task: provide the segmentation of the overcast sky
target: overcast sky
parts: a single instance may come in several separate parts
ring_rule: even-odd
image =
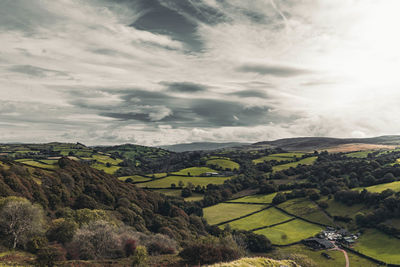
[[[0,142],[42,142],[55,141],[82,142],[89,145],[100,144],[134,143],[153,146],[196,141],[240,141],[251,142],[299,136],[361,137],[388,134],[400,134],[400,52],[399,17],[400,1],[394,0],[118,0],[0,0]]]

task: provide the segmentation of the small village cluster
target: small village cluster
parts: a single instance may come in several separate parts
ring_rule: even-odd
[[[342,246],[350,247],[354,244],[361,234],[359,233],[355,234],[351,233],[345,229],[336,229],[332,227],[328,227],[320,233],[315,237],[303,240],[303,243],[309,247],[316,250],[323,249],[330,249],[335,248],[335,245]]]

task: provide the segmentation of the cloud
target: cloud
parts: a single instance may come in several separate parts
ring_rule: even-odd
[[[16,65],[8,68],[8,70],[12,72],[16,72],[28,75],[40,77],[59,76],[68,76],[68,74],[64,72],[60,71],[53,70],[47,69],[42,68],[30,65]]]
[[[204,85],[200,84],[193,83],[189,82],[163,82],[162,84],[166,85],[169,91],[176,92],[187,93],[191,93],[202,92],[206,91],[208,87]]]
[[[239,91],[231,93],[231,95],[237,96],[240,97],[248,98],[252,97],[261,98],[267,98],[267,95],[265,93],[258,90],[241,90],[243,91]]]
[[[289,77],[307,74],[311,74],[311,71],[304,69],[297,68],[288,66],[276,66],[272,65],[252,64],[245,64],[237,68],[238,71],[243,72],[257,73],[263,75],[268,75],[280,77]]]
[[[0,54],[0,116],[1,126],[0,141],[81,141],[89,144],[137,142],[150,145],[197,141],[256,141],[284,137],[313,135],[322,136],[338,136],[391,134],[400,132],[398,117],[400,96],[398,75],[400,38],[393,34],[398,17],[395,13],[400,4],[393,0],[383,1],[300,1],[290,0],[275,2],[260,0],[249,1],[235,0],[224,1],[214,0],[85,0],[40,1],[6,0],[0,2],[0,36],[2,48]]]

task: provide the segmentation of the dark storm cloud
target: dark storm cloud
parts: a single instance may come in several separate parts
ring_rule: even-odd
[[[190,99],[170,96],[164,93],[139,90],[119,90],[120,98],[124,102],[116,106],[110,108],[108,113],[103,109],[98,109],[98,115],[124,121],[138,121],[148,123],[167,123],[174,127],[208,127],[241,126],[253,126],[277,121],[281,119],[269,113],[269,107],[263,106],[256,106],[248,107],[239,102],[224,100],[192,98]],[[257,93],[249,91],[245,94],[254,95]],[[81,107],[85,106],[80,102],[76,102]],[[264,96],[261,92],[257,96]],[[97,106],[91,106],[96,110]],[[85,107],[90,107],[86,104]]]
[[[8,68],[9,71],[20,73],[32,76],[40,77],[57,76],[68,76],[68,74],[64,72],[54,70],[46,69],[30,65],[15,65],[13,66]]]
[[[261,98],[265,98],[268,96],[263,92],[261,92],[257,90],[243,90],[236,92],[230,94],[232,95],[246,98],[253,97]]]
[[[161,4],[158,0],[140,0],[140,6],[147,12],[130,25],[133,27],[142,30],[160,34],[169,35],[172,39],[180,41],[186,44],[193,50],[201,50],[203,44],[196,35],[197,25],[175,10],[166,6]]]
[[[202,92],[206,91],[208,87],[204,85],[200,84],[193,83],[189,82],[162,82],[163,85],[167,86],[168,90],[174,92],[191,93]]]
[[[263,75],[268,75],[280,77],[289,77],[312,73],[311,72],[311,71],[304,69],[297,68],[288,66],[276,66],[270,65],[250,64],[246,64],[237,68],[238,71],[242,72],[257,73]]]

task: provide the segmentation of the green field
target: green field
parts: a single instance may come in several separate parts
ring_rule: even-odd
[[[240,217],[262,209],[266,207],[265,205],[243,204],[221,203],[216,205],[209,207],[203,209],[204,214],[204,218],[207,219],[208,223],[212,225]]]
[[[290,213],[313,222],[329,225],[333,225],[333,221],[313,202],[308,199],[304,198],[296,199],[289,200],[279,205],[278,207]]]
[[[92,164],[91,167],[96,169],[101,170],[108,174],[114,174],[117,170],[121,168],[122,167],[117,166],[113,166],[107,167],[107,166],[103,164],[95,163],[96,164]]]
[[[198,176],[204,173],[209,172],[217,172],[217,171],[207,167],[193,167],[189,168],[183,169],[177,172],[173,172],[172,175],[176,174],[177,175],[183,175]]]
[[[323,228],[313,224],[296,219],[296,220],[275,226],[270,228],[266,228],[261,230],[255,231],[256,234],[260,234],[264,235],[271,240],[272,244],[283,245],[294,243],[313,236],[319,233]]]
[[[102,155],[96,154],[91,157],[98,162],[105,164],[109,163],[109,164],[113,165],[117,165],[123,161],[122,159],[113,159],[110,157],[106,155]]]
[[[357,158],[367,158],[369,153],[375,152],[372,150],[368,150],[366,151],[362,151],[356,152],[345,154],[346,157]]]
[[[261,203],[271,204],[274,197],[276,196],[277,192],[275,193],[265,195],[261,195],[259,194],[247,196],[240,198],[228,201],[229,202],[234,202],[232,203],[238,202],[257,203],[263,204]],[[285,191],[283,192],[287,192],[289,191]]]
[[[167,176],[169,177],[159,179],[144,183],[142,183],[137,185],[141,187],[154,188],[170,188],[172,184],[176,184],[174,185],[178,186],[179,182],[182,181],[186,187],[189,182],[190,182],[196,186],[198,185],[202,186],[206,186],[209,184],[223,184],[225,180],[231,179],[231,177],[192,177],[172,176]]]
[[[316,266],[323,267],[330,267],[345,266],[345,259],[344,254],[340,251],[314,251],[303,245],[299,244],[294,246],[283,247],[268,253],[267,256],[273,258],[286,258],[290,257],[294,255],[302,255],[306,256],[314,262]],[[378,265],[371,261],[363,258],[355,254],[348,252],[350,266],[355,267],[375,267]],[[328,259],[321,255],[322,252],[327,253],[332,259]]]
[[[261,163],[265,161],[270,161],[274,160],[279,162],[282,161],[292,161],[296,158],[300,158],[305,154],[303,153],[279,153],[277,154],[273,154],[266,156],[253,160],[253,163],[256,164]]]
[[[15,160],[15,162],[19,162],[22,163],[28,161],[33,161],[33,159],[31,158],[27,158],[23,159],[19,159]]]
[[[147,174],[147,176],[157,178],[162,178],[167,176],[167,173],[154,173],[152,174]]]
[[[147,177],[145,177],[138,175],[134,175],[132,176],[127,176],[119,177],[118,179],[122,181],[125,181],[130,178],[134,181],[132,182],[143,182],[150,181],[151,179]]]
[[[381,184],[376,185],[367,187],[360,188],[356,188],[356,190],[361,190],[365,189],[369,191],[370,192],[379,193],[387,189],[390,189],[396,192],[400,192],[400,181],[396,181],[396,182]]]
[[[317,157],[309,157],[298,161],[285,164],[273,166],[272,168],[274,172],[280,171],[291,168],[292,167],[294,168],[301,164],[304,165],[311,165],[316,161]]]
[[[168,196],[182,197],[181,196],[181,190],[179,189],[158,189],[153,191],[156,192],[164,194]],[[197,201],[202,200],[204,196],[201,194],[196,193],[192,193],[192,196],[183,199],[186,201]]]
[[[224,159],[220,158],[218,159],[211,159],[206,161],[206,164],[211,166],[214,165],[225,170],[227,169],[232,170],[238,170],[240,167],[241,166],[237,163],[228,159]]]
[[[59,163],[58,162],[58,160],[53,160],[55,159],[50,160],[46,159],[48,160],[40,160],[40,162],[45,164],[52,165]]]
[[[377,230],[369,229],[363,233],[354,247],[354,249],[361,253],[389,264],[400,264],[400,239],[395,238],[385,234]]]
[[[35,161],[25,161],[22,163],[29,166],[36,167],[50,170],[54,170],[59,168],[59,166],[57,165],[50,165],[42,163]]]
[[[251,230],[259,227],[268,226],[286,221],[292,218],[284,213],[272,207],[263,211],[241,219],[228,223],[234,229],[247,230]],[[226,225],[222,225],[222,229],[223,227]]]
[[[333,199],[328,200],[327,197],[321,199],[324,200],[328,203],[328,208],[324,210],[326,210],[331,216],[339,216],[353,218],[353,220],[355,216],[358,212],[363,211],[363,212],[368,211],[367,207],[361,204],[355,204],[351,206],[348,206],[342,203],[338,202]]]

